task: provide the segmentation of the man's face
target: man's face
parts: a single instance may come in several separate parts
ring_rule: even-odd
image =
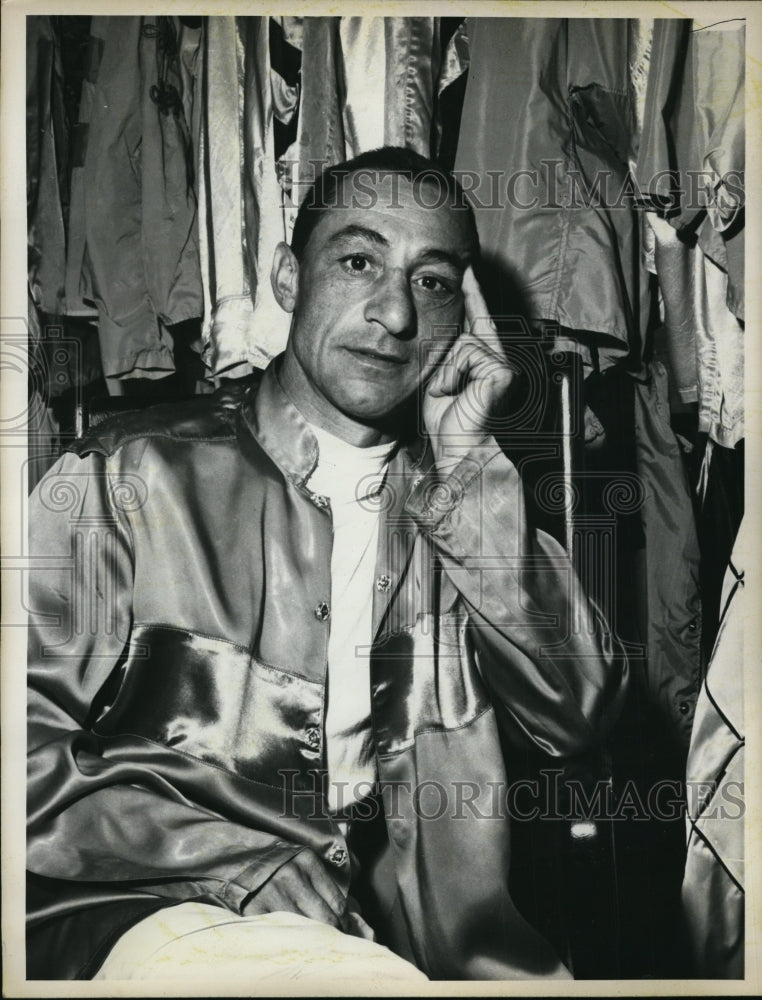
[[[339,428],[346,419],[372,427],[411,397],[445,355],[456,336],[463,312],[462,277],[473,250],[465,213],[451,208],[448,202],[434,209],[425,206],[437,202],[437,187],[426,183],[416,189],[403,176],[387,177],[375,187],[377,196],[372,207],[342,207],[352,205],[352,175],[344,179],[344,196],[335,208],[325,210],[308,240],[298,271],[298,285],[287,362],[297,361],[326,425],[334,414]],[[397,191],[392,198],[392,180]]]

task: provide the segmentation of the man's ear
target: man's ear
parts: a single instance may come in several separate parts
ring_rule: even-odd
[[[278,303],[285,312],[292,313],[296,305],[298,289],[299,264],[291,248],[284,242],[280,242],[275,250],[271,272],[271,283],[274,295]]]

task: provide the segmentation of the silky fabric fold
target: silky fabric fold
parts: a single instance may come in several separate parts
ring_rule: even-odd
[[[644,129],[634,171],[638,186],[652,208],[669,209],[669,224],[691,242],[696,234],[701,251],[727,273],[726,306],[738,319],[744,320],[744,279],[745,129],[745,25],[743,19],[728,19],[702,27],[691,21],[656,19],[654,28],[651,64],[644,115]]]
[[[471,65],[465,94],[455,170],[473,173],[478,180],[472,196],[482,249],[492,268],[522,288],[531,320],[552,322],[573,331],[583,347],[595,349],[601,370],[625,359],[637,371],[644,347],[649,302],[647,276],[640,260],[640,222],[630,203],[617,200],[626,180],[633,139],[634,114],[628,76],[631,27],[627,19],[475,18],[468,20]],[[596,197],[596,184],[606,180]]]
[[[203,329],[204,359],[212,375],[238,377],[263,368],[284,348],[288,330],[288,317],[275,303],[268,276],[276,244],[287,237],[282,193],[277,180],[274,155],[273,103],[269,46],[269,19],[265,17],[212,17],[207,19],[205,61],[206,87],[200,156],[199,211],[201,222],[200,242],[205,306]]]
[[[745,966],[744,941],[745,894],[744,801],[745,743],[742,666],[743,660],[744,569],[748,527],[744,521],[739,531],[723,584],[721,624],[698,701],[687,766],[688,787],[693,793],[687,804],[687,857],[682,890],[683,913],[696,975],[708,978],[743,979]]]
[[[91,32],[104,43],[91,103],[82,185],[85,239],[80,290],[84,298],[98,305],[99,335],[104,374],[116,378],[136,377],[159,378],[174,370],[170,326],[202,315],[195,191],[188,185],[188,137],[181,105],[176,116],[161,108],[155,96],[164,86],[176,92],[181,80],[171,58],[166,59],[165,79],[157,65],[173,45],[168,36],[176,32],[173,18],[94,17]]]

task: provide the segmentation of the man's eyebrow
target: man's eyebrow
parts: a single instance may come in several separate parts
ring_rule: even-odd
[[[389,247],[389,241],[380,233],[375,230],[356,224],[350,224],[335,232],[326,242],[326,246],[329,247],[349,240],[353,238],[361,238],[377,246],[385,248]]]
[[[348,241],[354,238],[360,238],[378,247],[387,248],[391,245],[384,235],[373,229],[357,224],[349,224],[331,235],[326,242],[326,247],[331,247]],[[448,251],[435,247],[429,247],[424,249],[416,255],[416,263],[420,264],[433,263],[442,263],[447,264],[458,270],[465,270],[471,262],[472,256],[468,250],[462,253]]]
[[[445,251],[439,248],[431,247],[433,248],[426,248],[419,253],[416,258],[418,263],[441,263],[448,264],[459,270],[465,270],[472,261],[472,256],[470,252],[466,251],[462,253]]]

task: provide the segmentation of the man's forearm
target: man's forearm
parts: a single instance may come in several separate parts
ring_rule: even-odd
[[[521,481],[515,468],[492,440],[475,448],[443,477],[439,490],[419,489],[408,507],[432,540],[447,572],[468,606],[473,640],[483,676],[492,693],[524,737],[544,751],[560,757],[582,752],[599,742],[619,713],[627,676],[626,661],[599,611],[586,596],[563,547],[546,533],[532,530],[527,522]]]

